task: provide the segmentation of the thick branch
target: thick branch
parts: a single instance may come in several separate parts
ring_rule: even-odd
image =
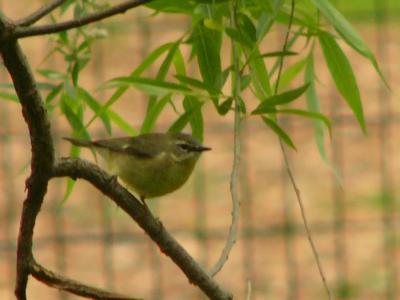
[[[60,23],[48,25],[29,27],[17,27],[11,37],[20,38],[32,36],[42,35],[60,32],[70,29],[80,27],[109,17],[117,14],[124,13],[128,10],[132,8],[136,7],[151,1],[152,0],[130,0],[114,6],[101,12],[94,13],[90,15],[81,18],[75,19]]]
[[[85,285],[81,283],[57,274],[45,268],[36,262],[34,261],[32,264],[30,271],[33,277],[42,282],[50,286],[58,289],[63,290],[76,295],[92,299],[111,300],[139,300],[139,298],[135,298],[129,297],[113,293],[89,286]]]
[[[15,292],[18,299],[26,299],[26,288],[29,272],[29,266],[32,260],[32,237],[36,218],[47,190],[47,186],[54,160],[54,152],[49,123],[45,109],[29,66],[19,46],[15,40],[7,40],[7,42],[0,43],[0,51],[5,65],[13,81],[15,89],[20,101],[22,108],[22,112],[29,129],[32,156],[31,165],[31,174],[26,182],[27,194],[26,200],[24,201],[19,230],[17,254],[17,273],[16,288]],[[8,33],[13,26],[0,15],[0,37]]]
[[[53,1],[44,5],[36,11],[34,12],[30,15],[15,22],[17,26],[27,26],[31,25],[35,23],[58,7],[63,4],[66,0],[53,0]]]
[[[97,166],[89,162],[78,159],[65,159],[55,165],[53,176],[56,177],[68,176],[72,178],[81,178],[87,180],[111,199],[137,222],[142,229],[157,243],[161,251],[171,258],[185,274],[190,282],[196,285],[211,299],[232,299],[232,295],[223,290],[194,260],[186,251],[166,230],[160,221],[152,216],[150,212],[143,207],[140,202],[118,183],[115,177],[111,177]]]

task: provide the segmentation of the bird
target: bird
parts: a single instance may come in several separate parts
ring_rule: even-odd
[[[76,146],[90,148],[94,150],[106,161],[110,173],[117,176],[126,184],[127,188],[138,195],[143,205],[147,207],[145,199],[163,196],[172,192],[180,188],[189,178],[202,152],[211,150],[211,148],[204,146],[191,135],[184,133],[148,133],[132,137],[122,137],[97,140],[92,141],[67,137],[63,138]]]

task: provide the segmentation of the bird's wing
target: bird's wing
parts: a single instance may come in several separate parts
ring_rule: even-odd
[[[160,151],[158,145],[159,141],[157,139],[153,141],[143,136],[137,137],[129,137],[117,138],[102,140],[97,140],[92,143],[95,147],[106,148],[112,151],[143,157],[151,158],[157,156]]]

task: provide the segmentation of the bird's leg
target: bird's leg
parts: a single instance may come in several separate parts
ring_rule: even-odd
[[[144,196],[140,196],[140,200],[142,203],[142,204],[147,211],[150,211],[145,201],[145,197]]]

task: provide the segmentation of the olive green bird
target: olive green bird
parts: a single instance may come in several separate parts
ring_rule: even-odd
[[[186,182],[193,170],[195,165],[203,151],[211,150],[211,148],[204,146],[190,135],[182,133],[150,133],[132,137],[115,138],[92,141],[69,138],[64,138],[76,146],[92,148],[107,162],[109,168],[109,172],[119,177],[127,186],[131,190],[139,195],[145,205],[144,199],[162,196],[178,189]]]

